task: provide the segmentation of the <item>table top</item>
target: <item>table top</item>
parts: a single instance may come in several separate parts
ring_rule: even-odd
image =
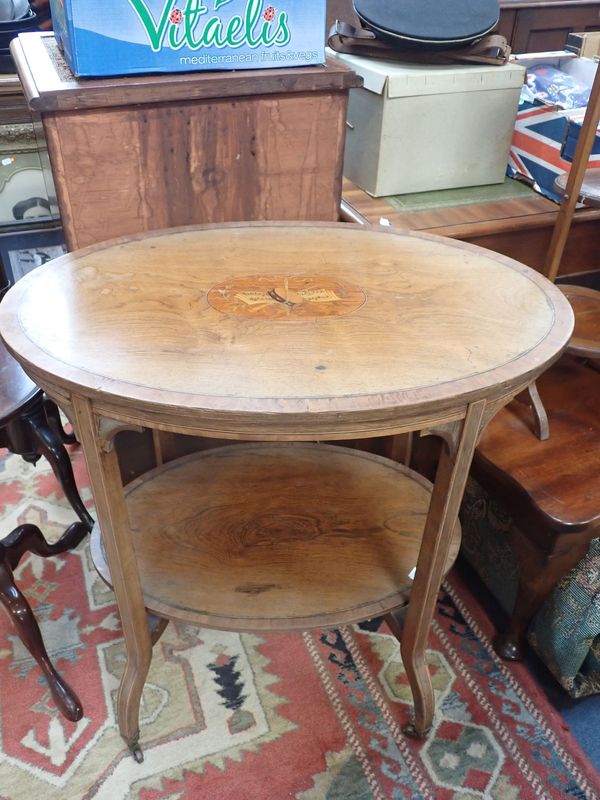
[[[425,235],[343,224],[283,223],[235,223],[156,232],[102,244],[56,259],[25,276],[8,293],[0,308],[0,329],[5,342],[38,384],[89,397],[105,412],[119,418],[170,421],[172,430],[234,431],[277,434],[289,429],[312,435],[333,431],[343,418],[374,430],[385,428],[394,417],[444,410],[448,414],[474,399],[497,399],[551,362],[566,345],[574,325],[570,306],[560,291],[533,270],[497,254],[464,243]]]

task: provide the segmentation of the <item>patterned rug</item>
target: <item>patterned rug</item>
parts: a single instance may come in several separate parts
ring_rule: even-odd
[[[440,596],[428,657],[436,691],[438,709],[433,732],[426,742],[408,740],[400,729],[411,717],[411,702],[395,639],[380,622],[298,634],[241,635],[171,624],[156,647],[141,709],[141,740],[146,760],[137,765],[126,750],[116,728],[114,700],[125,656],[113,597],[93,570],[87,546],[53,560],[27,556],[17,572],[18,581],[35,610],[50,656],[83,701],[84,718],[72,724],[57,713],[37,667],[3,616],[0,623],[0,795],[3,800],[59,799],[146,800],[370,800],[431,798],[435,800],[525,800],[529,798],[600,798],[600,780],[568,731],[523,669],[504,666],[490,649],[488,623],[466,588],[453,575]],[[0,460],[0,530],[7,532],[23,521],[38,524],[49,538],[56,538],[74,518],[45,463],[35,469],[13,456]],[[80,453],[75,453],[76,469],[84,500],[92,506]]]

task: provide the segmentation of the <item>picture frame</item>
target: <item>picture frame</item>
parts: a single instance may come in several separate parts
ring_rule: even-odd
[[[64,240],[64,234],[60,225],[25,227],[21,230],[14,228],[6,232],[0,232],[0,258],[3,274],[3,285],[12,285],[29,272],[46,262],[67,252]]]

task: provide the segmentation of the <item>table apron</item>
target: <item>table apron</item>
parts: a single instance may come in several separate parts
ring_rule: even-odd
[[[420,430],[424,432],[465,418],[471,402],[469,398],[437,408],[405,408],[374,410],[358,410],[354,413],[342,412],[319,412],[303,414],[261,414],[241,413],[223,414],[217,411],[207,410],[170,412],[165,408],[133,410],[116,402],[108,402],[103,398],[89,398],[95,417],[116,422],[115,430],[148,428],[186,435],[241,441],[293,441],[344,440],[394,435]],[[49,381],[45,374],[39,375],[33,370],[27,369],[28,374],[57,404],[73,424],[73,398],[86,395]],[[496,395],[486,401],[485,424],[507,403],[517,394],[527,387],[531,381],[529,377],[507,387],[498,387]]]

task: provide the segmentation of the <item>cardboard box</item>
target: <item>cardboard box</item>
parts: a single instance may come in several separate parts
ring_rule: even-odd
[[[561,198],[554,190],[554,181],[558,175],[569,170],[586,108],[566,109],[536,100],[520,102],[509,154],[507,174],[511,177],[524,179],[538,192],[559,203]],[[598,65],[595,60],[584,58],[579,58],[573,53],[560,51],[516,56],[517,63],[530,67],[541,64],[553,66],[573,76],[578,82],[591,85]],[[600,168],[600,135],[594,145],[589,163],[590,168]]]
[[[273,5],[266,0],[96,0],[50,0],[55,36],[75,76],[87,77],[157,72],[250,69],[311,65],[324,63],[325,17],[325,0],[278,0]]]
[[[576,148],[583,124],[584,110],[580,110],[579,113],[570,116],[565,136],[561,150],[561,155],[564,160],[568,162],[572,162],[574,158]],[[590,168],[595,167],[600,169],[600,122],[597,131],[596,139],[592,148],[589,165]]]
[[[587,32],[575,32],[568,34],[566,45],[567,50],[575,52],[578,56],[590,58],[600,55],[600,31],[591,31]]]
[[[499,183],[504,180],[508,152],[525,71],[523,67],[510,64],[502,66],[472,65],[432,65],[408,64],[331,53],[351,66],[364,80],[364,88],[350,90],[344,166],[344,174],[371,195],[378,196]]]

